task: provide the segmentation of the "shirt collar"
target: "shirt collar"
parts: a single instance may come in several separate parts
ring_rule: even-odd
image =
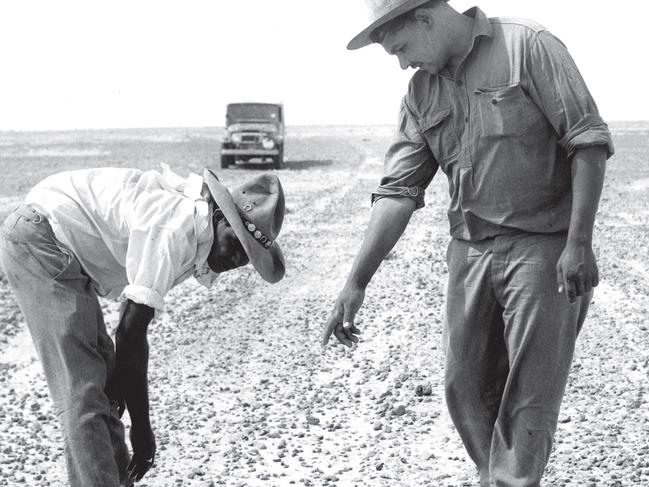
[[[477,7],[473,7],[462,13],[468,17],[474,19],[472,32],[475,46],[477,38],[483,36],[489,37],[493,37],[493,27],[487,17],[481,9]]]
[[[207,261],[214,239],[214,231],[212,221],[213,207],[214,203],[208,193],[204,191],[204,179],[199,175],[191,172],[187,178],[183,178],[172,171],[167,164],[162,163],[162,175],[169,188],[181,193],[186,197],[194,201],[195,210],[194,219],[194,231],[197,238],[197,248],[193,274],[199,283],[209,288],[219,276],[209,268]]]
[[[207,260],[213,244],[214,238],[214,230],[212,222],[212,216],[215,204],[209,196],[207,200],[207,216],[202,214],[196,215],[202,220],[207,222],[202,233],[198,234],[199,239],[195,264],[194,276],[199,283],[208,288],[210,288],[219,275],[213,272],[209,266]]]
[[[194,274],[195,279],[202,285],[207,288],[209,288],[213,285],[217,278],[218,274],[212,271],[207,264],[206,260],[200,268],[196,267]]]
[[[493,27],[489,20],[481,9],[477,7],[473,7],[462,13],[473,20],[472,31],[472,43],[469,49],[466,53],[461,64],[462,65],[469,56],[471,52],[475,49],[480,37],[493,37]],[[445,68],[439,74],[440,77],[451,79],[454,79],[453,74],[449,72],[449,68]]]

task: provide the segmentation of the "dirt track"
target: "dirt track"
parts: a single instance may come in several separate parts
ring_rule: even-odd
[[[278,172],[287,195],[287,215],[280,240],[289,265],[286,279],[275,286],[265,285],[249,268],[224,275],[209,292],[190,281],[170,292],[167,315],[150,327],[152,419],[159,448],[157,466],[140,485],[317,486],[476,486],[476,477],[446,413],[442,385],[441,321],[446,272],[443,259],[448,238],[446,182],[441,174],[427,193],[427,207],[416,213],[403,239],[386,260],[369,288],[363,313],[363,341],[353,353],[336,346],[321,352],[318,343],[320,332],[361,240],[369,214],[369,194],[381,176],[381,155],[390,138],[387,129],[295,129],[290,136],[287,169]],[[649,211],[647,190],[641,181],[649,181],[648,150],[649,132],[615,134],[618,152],[611,164],[596,233],[602,280],[580,339],[545,486],[649,486],[649,405],[646,394],[649,365],[649,330],[647,326]],[[40,369],[6,284],[0,280],[0,309],[7,343],[0,343],[0,485],[65,485],[59,434]],[[49,151],[92,150],[88,159],[74,164],[132,165],[146,156],[145,168],[165,161],[182,170],[214,164],[216,141],[210,134],[179,132],[95,135],[46,142]],[[221,174],[227,185],[247,177],[261,169],[236,167]],[[35,172],[33,178],[67,160],[50,156]],[[12,145],[16,151],[38,148],[42,135]],[[21,195],[22,189],[11,186],[2,194],[5,207]],[[114,325],[116,303],[105,303],[109,325]],[[416,387],[431,385],[431,395],[417,396]],[[3,144],[0,166],[12,163]]]

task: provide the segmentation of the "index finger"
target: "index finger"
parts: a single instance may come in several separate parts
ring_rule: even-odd
[[[326,346],[336,326],[340,321],[338,313],[334,312],[329,319],[322,333],[321,338],[321,346]]]
[[[154,464],[155,462],[155,453],[149,459],[143,459],[141,455],[137,455],[136,457],[132,458],[130,463],[127,469],[130,479],[137,481],[141,480]]]

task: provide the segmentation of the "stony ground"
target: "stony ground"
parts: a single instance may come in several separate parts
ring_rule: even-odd
[[[390,138],[389,128],[293,128],[287,143],[287,168],[278,172],[287,194],[287,214],[281,239],[288,263],[287,279],[274,286],[266,285],[248,268],[225,274],[209,292],[189,281],[170,292],[168,313],[150,328],[152,418],[159,448],[157,465],[139,485],[158,486],[292,486],[477,486],[476,475],[449,420],[443,398],[442,379],[441,324],[446,275],[444,256],[447,241],[446,182],[439,176],[427,194],[428,206],[417,213],[403,238],[384,263],[368,291],[362,315],[362,342],[353,352],[333,345],[323,352],[318,345],[320,333],[357,250],[369,215],[369,194],[381,175],[381,156]],[[548,486],[649,486],[649,325],[647,321],[649,302],[649,128],[642,126],[615,131],[617,154],[611,161],[595,235],[602,279],[578,345],[553,452],[544,482]],[[182,173],[216,165],[219,132],[205,129],[22,134],[0,133],[0,216],[4,215],[34,182],[53,171],[85,166],[118,165],[151,168],[164,161]],[[43,379],[20,314],[4,281],[0,276],[0,486],[65,485],[60,434]],[[239,166],[222,172],[221,178],[229,185],[268,168]],[[107,319],[114,327],[116,303],[104,302]]]

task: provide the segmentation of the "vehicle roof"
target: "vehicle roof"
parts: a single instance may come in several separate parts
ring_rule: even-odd
[[[262,105],[279,106],[283,105],[282,103],[278,103],[260,102],[236,102],[232,103],[228,103],[227,106],[236,105]]]

